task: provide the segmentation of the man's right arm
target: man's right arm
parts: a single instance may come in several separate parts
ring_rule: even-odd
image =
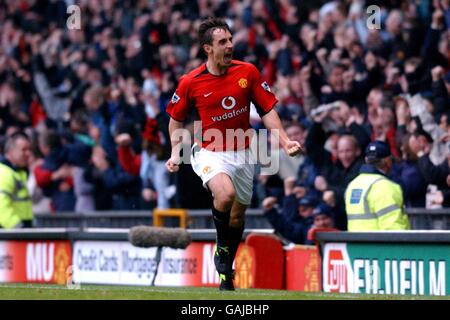
[[[168,126],[171,148],[171,154],[166,163],[166,167],[169,172],[175,172],[179,170],[180,160],[180,151],[182,146],[183,136],[183,132],[179,129],[182,129],[185,120],[192,106],[191,100],[189,94],[190,90],[189,89],[190,80],[187,76],[182,76],[179,81],[179,84],[168,105],[166,111],[170,117]]]
[[[182,142],[182,136],[179,130],[183,128],[183,122],[178,121],[170,117],[169,126],[169,132],[171,144],[171,155],[169,159],[166,163],[166,166],[169,172],[175,172],[179,170],[180,158],[180,153]]]

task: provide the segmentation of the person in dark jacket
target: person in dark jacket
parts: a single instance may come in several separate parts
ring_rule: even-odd
[[[438,191],[432,194],[432,203],[435,204],[442,205],[445,207],[450,207],[450,151],[447,155],[447,158],[442,163],[435,165],[430,159],[429,155],[431,148],[431,144],[424,139],[419,137],[412,141],[412,151],[415,152],[418,158],[418,167],[427,185],[429,184],[437,186]]]
[[[73,167],[85,168],[88,164],[92,150],[90,146],[74,138],[70,133],[66,132],[61,133],[51,129],[40,134],[38,140],[39,148],[44,156],[44,160],[42,164],[35,167],[34,172],[38,186],[43,189],[44,194],[51,199],[51,205],[53,210],[58,212],[65,211],[72,211],[75,209],[76,197],[74,191]]]
[[[170,208],[169,198],[166,194],[166,190],[170,184],[169,175],[165,169],[165,162],[170,152],[170,138],[168,135],[168,115],[158,112],[155,119],[148,117],[144,131],[142,132],[143,144],[143,152],[137,155],[132,147],[133,139],[129,133],[122,133],[116,136],[115,140],[118,146],[118,159],[121,166],[124,171],[131,175],[141,177],[143,186],[142,196],[146,203],[152,203],[153,207],[156,206],[151,202],[156,202],[157,208]]]
[[[69,150],[63,146],[61,136],[56,132],[51,130],[43,133],[39,137],[39,147],[44,157],[44,162],[35,168],[34,172],[38,186],[43,190],[44,195],[51,198],[51,206],[53,210],[57,212],[66,211],[74,211],[76,199],[73,188],[72,169],[68,162]]]
[[[300,189],[301,195],[308,195],[318,197],[322,196],[320,192],[314,188],[314,182],[319,173],[319,169],[309,157],[305,157],[305,161],[302,163],[298,169],[297,179],[296,184],[296,189]]]
[[[104,98],[104,92],[103,88],[99,87],[91,87],[84,93],[83,100],[84,104],[89,115],[90,120],[94,127],[98,128],[100,132],[99,142],[108,155],[111,159],[115,159],[116,155],[116,151],[115,144],[112,133],[112,118],[113,116],[109,108],[107,103]]]
[[[278,210],[276,197],[267,197],[263,202],[264,214],[274,228],[276,233],[290,241],[299,244],[304,244],[307,240],[307,233],[313,223],[311,216],[315,207],[318,203],[318,199],[312,197],[306,196],[299,200],[293,195],[289,195],[284,200],[281,212]]]
[[[418,156],[411,150],[411,145],[416,138],[411,135],[404,136],[402,147],[402,161],[398,163],[394,163],[389,177],[396,182],[402,187],[404,198],[405,207],[425,207],[425,197],[427,190],[427,183],[418,165]]]
[[[312,214],[313,223],[312,228],[323,229],[329,229],[334,228],[334,215],[332,209],[327,205],[323,203],[321,203],[315,208]],[[308,242],[310,241],[309,239]]]
[[[431,85],[433,101],[435,122],[439,123],[442,115],[448,111],[448,106],[450,106],[450,96],[448,93],[446,86],[446,82],[450,84],[450,71],[444,76],[444,70],[442,66],[436,66],[431,70],[432,80],[432,85]]]
[[[308,239],[308,232],[313,228],[334,228],[334,212],[332,208],[318,199],[313,197],[306,196],[298,200],[293,194],[285,198],[281,214],[278,210],[275,197],[268,197],[263,202],[264,213],[274,228],[276,233],[287,240],[297,244],[313,244],[313,241]]]
[[[134,176],[127,173],[121,168],[119,164],[115,164],[113,160],[109,159],[104,149],[100,146],[96,146],[93,151],[92,158],[92,165],[87,169],[84,177],[86,181],[94,184],[95,202],[96,210],[131,210],[140,209],[141,205],[140,195],[141,189],[141,181],[139,176]]]
[[[359,139],[353,135],[347,134],[341,135],[338,140],[336,158],[327,150],[324,147],[326,139],[326,134],[322,126],[322,121],[326,116],[326,114],[321,114],[316,117],[306,139],[307,157],[311,158],[318,170],[314,183],[315,189],[323,194],[325,201],[336,209],[336,227],[341,230],[346,230],[347,221],[345,213],[344,202],[344,192],[349,182],[356,177],[363,162],[361,155],[361,147],[360,142],[364,145],[369,142],[367,134],[362,127],[353,122],[349,127],[351,131],[358,135]]]

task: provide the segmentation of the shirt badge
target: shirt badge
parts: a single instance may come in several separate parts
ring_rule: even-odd
[[[171,100],[172,104],[176,104],[180,99],[180,97],[175,93],[174,93]]]
[[[248,86],[248,83],[247,79],[243,78],[240,78],[238,82],[239,86],[244,89],[245,88]]]
[[[206,174],[210,172],[211,168],[210,166],[205,166],[202,171],[203,171],[203,174]]]
[[[263,82],[261,85],[264,90],[268,92],[271,92],[270,86],[266,83],[268,82]]]
[[[358,204],[360,202],[363,190],[361,189],[352,189],[351,192],[350,200],[350,204]]]

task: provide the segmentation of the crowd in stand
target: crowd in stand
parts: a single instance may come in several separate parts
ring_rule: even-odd
[[[210,16],[224,17],[233,31],[233,58],[256,64],[278,99],[277,110],[289,135],[305,145],[306,154],[293,159],[281,154],[279,175],[257,177],[252,207],[261,207],[266,197],[274,197],[280,206],[294,204],[306,198],[321,202],[319,211],[333,212],[336,228],[345,229],[346,221],[343,199],[346,186],[358,173],[366,145],[375,139],[388,141],[396,163],[390,177],[402,186],[406,207],[450,206],[450,42],[450,0],[409,1],[343,0],[339,1],[211,0],[186,1],[90,0],[75,2],[81,9],[81,28],[70,30],[66,25],[68,3],[61,0],[0,1],[0,135],[2,139],[18,131],[25,131],[33,140],[33,156],[30,165],[29,187],[32,191],[35,211],[52,211],[129,210],[159,207],[209,208],[212,200],[189,165],[183,165],[178,173],[169,175],[163,166],[171,151],[165,109],[180,76],[203,63],[204,58],[195,38],[199,21]],[[369,28],[366,8],[371,5],[379,6],[379,27]],[[292,216],[272,213],[268,217],[273,224],[290,223]],[[262,126],[258,116],[250,120],[255,128]],[[265,208],[270,211],[275,202],[270,200]]]

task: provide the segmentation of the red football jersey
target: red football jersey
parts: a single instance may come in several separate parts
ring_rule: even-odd
[[[185,120],[189,112],[193,108],[197,110],[201,124],[202,136],[201,146],[213,151],[236,150],[249,147],[249,138],[243,145],[239,139],[227,139],[226,136],[234,133],[242,136],[237,129],[247,130],[251,128],[250,123],[250,105],[252,101],[261,117],[268,112],[276,105],[277,101],[269,86],[262,78],[260,73],[255,66],[249,63],[233,60],[232,64],[224,75],[217,76],[209,73],[206,67],[206,63],[180,78],[179,85],[167,107],[167,113],[174,119],[181,122]]]

